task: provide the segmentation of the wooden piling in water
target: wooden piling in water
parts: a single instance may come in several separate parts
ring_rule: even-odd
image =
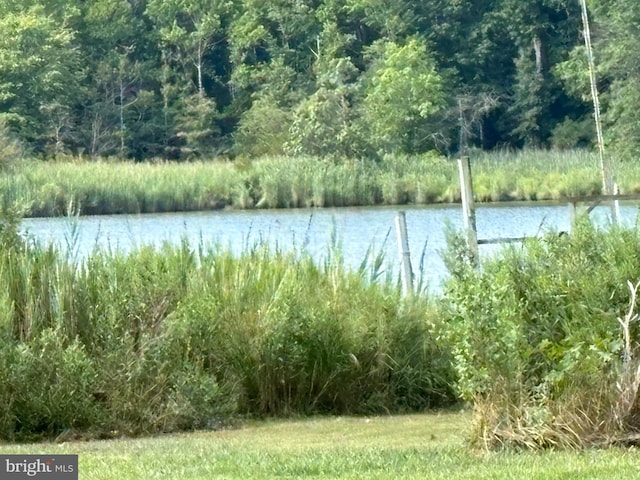
[[[568,206],[569,218],[569,232],[573,232],[574,229],[577,216],[577,206],[575,202],[570,202],[566,205]]]
[[[613,202],[612,212],[613,220],[614,224],[619,225],[621,224],[621,220],[620,203],[619,199],[615,198]],[[618,196],[620,192],[617,183],[613,183],[613,195]]]
[[[470,255],[474,262],[477,262],[479,257],[478,244],[475,209],[473,197],[472,179],[471,174],[470,161],[469,157],[458,158],[458,167],[461,190],[461,197],[463,213],[463,221],[464,227],[467,233],[467,243]]]
[[[401,264],[401,271],[402,293],[405,298],[413,292],[413,275],[410,254],[406,221],[406,216],[404,211],[399,211],[395,218],[395,222],[397,237],[398,248]]]

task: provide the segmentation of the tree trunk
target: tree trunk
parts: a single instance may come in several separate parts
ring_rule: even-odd
[[[536,35],[533,40],[533,46],[535,54],[536,64],[536,72],[538,75],[542,75],[545,69],[545,64],[546,62],[544,48],[542,41],[539,36]]]

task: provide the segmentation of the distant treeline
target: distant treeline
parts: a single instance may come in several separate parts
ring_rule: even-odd
[[[3,126],[0,144],[18,140],[36,154],[51,156],[65,154],[143,159],[296,154],[349,157],[375,157],[385,153],[455,152],[467,146],[485,148],[589,145],[593,139],[589,82],[583,45],[580,6],[578,0],[471,0],[454,2],[439,0],[94,0],[0,1],[0,122]],[[640,5],[620,0],[592,2],[590,14],[608,139],[631,151],[640,140],[634,106],[640,95],[638,70]]]

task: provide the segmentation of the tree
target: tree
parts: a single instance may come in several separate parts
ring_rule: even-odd
[[[515,61],[514,88],[510,95],[508,112],[515,120],[515,127],[511,133],[517,141],[529,146],[541,146],[547,142],[555,126],[567,116],[573,106],[561,88],[552,72],[552,67],[566,59],[571,48],[576,44],[581,18],[578,2],[567,2],[563,0],[539,0],[524,2],[517,0],[502,0],[501,11],[507,23],[511,39],[519,51]]]
[[[351,102],[354,85],[348,82],[348,78],[354,74],[354,66],[345,58],[333,61],[334,69],[332,75],[328,74],[320,78],[318,89],[310,96],[301,102],[295,110],[290,131],[290,139],[286,147],[287,152],[296,155],[303,154],[339,158],[356,158],[366,156],[369,151],[367,144],[359,129],[362,125],[357,122],[357,110]]]
[[[148,24],[144,17],[143,1],[133,0],[94,0],[79,3],[80,17],[75,23],[77,30],[77,40],[87,74],[77,102],[82,105],[75,110],[78,125],[76,137],[78,148],[88,152],[91,156],[116,155],[125,158],[132,156],[139,158],[141,154],[140,144],[141,133],[157,123],[142,114],[148,112],[150,102],[159,104],[159,97],[153,92],[157,90],[158,63],[155,58],[158,53],[150,39]]]
[[[363,122],[359,122],[361,89],[359,82],[360,72],[347,54],[354,40],[354,36],[342,34],[336,23],[330,20],[325,20],[322,31],[318,36],[313,52],[315,59],[313,70],[315,77],[315,91],[303,100],[295,107],[290,132],[290,137],[286,147],[287,152],[294,154],[303,154],[339,158],[353,158],[366,157],[372,153],[369,139],[364,137]]]
[[[451,152],[467,144],[489,148],[498,145],[547,145],[550,139],[562,143],[579,129],[590,108],[575,91],[578,83],[571,78],[581,52],[567,55],[579,42],[580,19],[578,2],[563,0],[236,0],[3,0],[0,7],[0,117],[35,151],[59,152],[85,149],[94,156],[117,155],[140,159],[162,154],[173,159],[185,152],[210,155],[228,150],[231,138],[237,143],[235,153],[280,152],[332,152],[338,155],[368,155],[372,150],[417,152],[436,147]],[[622,0],[592,0],[596,53],[601,56],[602,102],[610,140],[636,137],[631,102],[640,97],[640,86],[635,82],[640,44],[635,27],[640,20],[639,7]],[[259,125],[273,115],[279,125]]]
[[[377,33],[379,37],[383,37],[391,41],[398,41],[407,36],[416,33],[417,22],[418,18],[414,11],[415,8],[419,2],[407,0],[346,0],[344,10],[350,14],[358,18],[365,25]]]
[[[418,152],[433,148],[433,126],[428,121],[445,106],[447,97],[442,80],[424,42],[418,38],[412,38],[403,45],[388,41],[381,41],[374,44],[369,52],[372,64],[364,78],[363,120],[371,127],[371,138],[379,152]]]
[[[205,96],[205,57],[208,51],[216,44],[221,42],[223,37],[223,18],[232,5],[226,0],[149,0],[147,7],[147,14],[158,28],[158,34],[162,47],[166,53],[166,58],[180,65],[188,82],[195,77],[195,87],[199,96]]]
[[[594,24],[593,28],[595,35],[594,54],[599,76],[607,81],[601,82],[603,115],[605,126],[605,137],[619,155],[634,159],[640,146],[640,124],[637,119],[637,106],[640,99],[640,35],[637,26],[640,21],[640,5],[635,2],[627,2],[619,0],[607,0],[600,3],[593,2],[592,8]]]
[[[24,11],[4,13],[0,19],[0,112],[0,120],[19,133],[20,137],[42,149],[47,142],[48,134],[46,124],[47,113],[52,105],[58,105],[62,108],[69,108],[74,102],[82,75],[78,52],[73,43],[74,34],[67,26],[46,15],[41,7],[35,6]]]
[[[277,101],[269,94],[258,96],[252,103],[251,108],[245,112],[240,121],[234,136],[234,150],[236,154],[252,158],[267,156],[281,155],[285,153],[285,145],[289,137],[289,128],[292,118],[291,112],[279,106]]]
[[[229,34],[230,59],[233,69],[231,80],[234,102],[240,110],[249,109],[255,93],[268,95],[274,99],[280,107],[291,108],[313,91],[314,86],[312,69],[315,59],[315,51],[320,28],[311,5],[305,1],[278,0],[269,2],[258,0],[243,0],[241,8],[233,20]]]
[[[165,122],[168,118],[169,104],[176,103],[175,132],[186,140],[188,148],[194,153],[209,155],[218,151],[221,146],[216,144],[221,131],[217,121],[220,117],[216,100],[207,94],[207,85],[213,83],[215,74],[208,69],[207,56],[214,47],[224,42],[226,16],[231,12],[233,4],[227,0],[149,0],[146,12],[157,27],[165,65],[173,68],[178,67],[182,74],[183,81],[182,88],[172,91],[178,96],[172,99],[166,95],[173,90],[169,88],[164,89]]]

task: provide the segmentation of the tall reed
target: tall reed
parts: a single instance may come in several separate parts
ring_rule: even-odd
[[[325,412],[354,413],[413,410],[444,405],[453,401],[451,368],[447,347],[436,340],[442,327],[434,305],[420,296],[400,309],[399,291],[394,283],[372,282],[359,272],[348,271],[336,257],[319,267],[304,254],[276,252],[260,245],[250,245],[238,256],[216,246],[165,245],[161,248],[141,247],[127,254],[97,250],[77,264],[67,253],[20,238],[16,216],[0,232],[0,382],[0,438],[21,440],[79,433],[100,436],[218,427],[237,415],[278,415]]]
[[[366,160],[336,160],[311,157],[267,157],[251,161],[241,160],[182,163],[129,163],[113,161],[56,163],[32,161],[23,162],[0,178],[0,189],[14,201],[28,206],[27,214],[37,216],[65,215],[69,204],[75,205],[84,214],[156,212],[213,209],[228,206],[239,208],[255,208],[326,207],[391,204],[420,204],[460,201],[460,192],[455,161],[431,154],[416,156],[387,156],[380,161]],[[553,200],[563,197],[600,193],[599,165],[596,156],[587,152],[524,151],[520,152],[498,152],[474,154],[472,161],[475,194],[478,201],[527,200]],[[613,162],[614,175],[623,193],[634,192],[640,189],[640,171],[631,163]]]

